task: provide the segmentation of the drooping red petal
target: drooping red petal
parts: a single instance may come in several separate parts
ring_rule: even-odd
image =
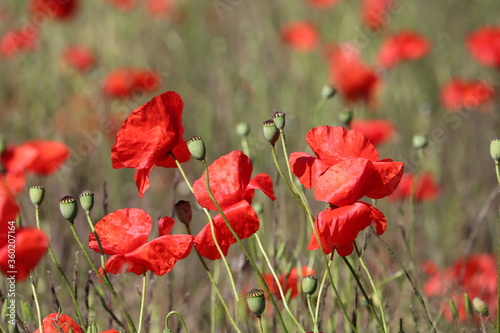
[[[241,201],[245,197],[245,192],[250,181],[252,170],[252,164],[248,156],[240,151],[235,151],[223,156],[216,160],[208,167],[210,184],[210,188],[215,198],[223,209]],[[196,199],[200,205],[210,210],[218,210],[210,198],[206,189],[206,173],[204,172],[202,176],[194,182],[193,187]]]
[[[60,329],[64,333],[83,333],[83,331],[79,325],[69,316],[64,314],[56,313],[51,313],[44,318],[42,324],[44,333],[61,333]],[[38,329],[33,333],[38,333],[41,331]]]
[[[66,160],[69,156],[69,149],[65,144],[56,141],[34,140],[25,142],[22,146],[27,146],[36,149],[37,153],[36,159],[35,159],[27,166],[27,170],[40,175],[47,175],[56,171]]]
[[[132,208],[124,208],[116,211],[105,216],[95,225],[95,229],[99,237],[104,253],[109,255],[127,253],[146,243],[152,226],[152,219],[147,213],[140,209]],[[93,233],[89,234],[89,247],[99,253],[99,247]]]
[[[146,168],[142,169],[138,169],[135,174],[134,177],[135,182],[137,187],[139,196],[142,198],[145,192],[150,186],[149,175],[151,168]]]
[[[394,162],[390,159],[386,159],[372,163],[378,175],[378,181],[372,181],[373,186],[371,191],[365,194],[367,196],[374,199],[379,199],[387,196],[392,194],[397,188],[400,182],[404,172],[404,162]]]
[[[167,216],[162,218],[158,221],[159,229],[159,236],[165,236],[169,234],[174,225],[175,221],[173,218]]]
[[[48,237],[40,230],[36,228],[21,228],[8,235],[7,242],[0,249],[0,270],[8,277],[14,276],[17,282],[25,280],[36,266],[47,250],[49,242]],[[15,245],[15,259],[13,263],[9,261],[9,246]]]
[[[246,200],[241,201],[223,210],[229,222],[238,236],[242,239],[248,238],[259,229],[259,221],[255,212]],[[194,241],[194,245],[199,253],[203,256],[211,260],[215,260],[221,258],[213,239],[210,224],[208,224],[199,232]],[[215,229],[215,234],[219,245],[224,255],[227,255],[230,245],[236,242],[231,232],[227,227],[220,214],[213,218]]]
[[[187,161],[191,158],[191,154],[189,150],[185,141],[182,141],[175,146],[172,150],[172,154],[165,155],[163,159],[157,161],[155,166],[159,166],[169,168],[176,168],[177,166],[174,159],[173,154],[179,163],[183,163]]]
[[[254,195],[255,189],[259,189],[263,191],[272,201],[276,200],[276,197],[274,196],[273,183],[271,179],[268,175],[264,173],[260,173],[250,180],[250,181],[245,192],[244,198],[247,202],[251,203]]]

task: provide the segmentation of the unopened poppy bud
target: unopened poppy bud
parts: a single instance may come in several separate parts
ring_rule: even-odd
[[[321,92],[321,95],[323,99],[328,99],[332,98],[336,95],[337,91],[332,86],[328,85],[324,85]]]
[[[263,312],[265,309],[266,302],[264,294],[264,291],[259,289],[252,289],[251,291],[247,293],[246,297],[247,301],[247,304],[250,310],[255,316],[260,317]]]
[[[237,134],[242,137],[246,137],[249,135],[250,131],[250,126],[246,123],[239,123],[238,125],[237,123],[236,130]]]
[[[253,204],[253,207],[255,211],[258,215],[262,214],[264,211],[264,207],[261,203],[257,202]]]
[[[312,275],[307,275],[309,276],[305,276],[302,280],[302,290],[305,294],[309,295],[313,295],[315,292],[317,288],[317,279],[316,277]]]
[[[466,293],[464,293],[464,303],[466,315],[468,316],[472,315],[472,305],[468,294]]]
[[[94,193],[90,191],[83,191],[79,196],[81,206],[86,212],[90,212],[92,210],[94,203]]]
[[[179,200],[174,206],[174,208],[175,214],[180,221],[181,222],[186,225],[190,225],[189,224],[192,219],[192,211],[191,206],[189,201]]]
[[[202,138],[198,136],[194,136],[187,141],[187,145],[190,152],[193,157],[198,160],[201,161],[205,160],[206,150],[204,142]]]
[[[423,149],[427,147],[429,141],[427,137],[423,135],[414,135],[412,140],[413,146],[416,149]]]
[[[279,138],[280,133],[276,125],[272,119],[268,120],[263,123],[263,131],[265,139],[272,145],[274,146],[277,141]]]
[[[285,119],[286,114],[285,113],[280,111],[277,111],[273,114],[272,119],[274,121],[275,125],[279,130],[283,130],[286,122]]]
[[[352,110],[348,110],[340,113],[338,117],[340,122],[342,126],[347,127],[349,127],[351,122],[353,118],[353,114]]]
[[[459,318],[459,314],[455,303],[452,298],[449,301],[449,305],[450,311],[452,315],[452,317],[456,320],[460,319]]]
[[[31,202],[36,206],[40,206],[43,201],[45,192],[45,188],[42,186],[31,186],[29,190],[29,194]]]
[[[489,311],[488,307],[485,302],[480,299],[480,298],[477,297],[473,299],[472,304],[475,311],[482,316],[486,317],[487,316],[489,315]]]
[[[68,196],[64,196],[59,202],[59,205],[62,216],[71,223],[74,223],[74,219],[76,218],[78,211],[78,207],[75,198],[71,196],[67,195]]]
[[[495,138],[497,139],[492,140],[490,146],[490,152],[491,156],[493,159],[497,164],[500,163],[500,138]]]

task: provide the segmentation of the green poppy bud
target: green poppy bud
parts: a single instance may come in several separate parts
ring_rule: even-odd
[[[264,294],[264,291],[259,289],[252,289],[251,291],[247,293],[246,297],[247,301],[247,304],[250,310],[255,316],[260,317],[263,312],[265,309],[266,302]]]
[[[321,95],[323,99],[328,99],[332,98],[336,95],[337,91],[332,86],[328,85],[324,85],[321,92]]]
[[[317,288],[317,282],[318,282],[316,277],[312,275],[307,275],[309,276],[305,276],[302,280],[302,290],[305,294],[309,295],[313,295],[315,292]]]
[[[426,136],[422,135],[414,135],[412,140],[413,146],[416,149],[422,149],[426,148],[429,142],[428,138]]]
[[[86,212],[90,212],[92,210],[94,203],[94,193],[90,191],[83,191],[79,196],[81,206]]]
[[[452,315],[452,317],[456,320],[460,319],[459,318],[459,314],[455,303],[452,298],[449,301],[449,305],[450,311]]]
[[[174,206],[174,208],[175,214],[180,221],[181,222],[186,225],[190,225],[189,224],[192,219],[192,211],[191,206],[189,201],[179,200]]]
[[[242,137],[246,137],[249,135],[250,131],[250,126],[246,123],[239,123],[238,125],[237,123],[236,130],[237,134]]]
[[[485,302],[480,299],[480,298],[477,297],[473,299],[472,304],[475,311],[482,316],[486,317],[489,315],[489,311],[488,307]]]
[[[472,304],[470,300],[469,295],[466,293],[464,293],[464,303],[466,315],[468,316],[472,315]]]
[[[347,110],[342,112],[338,115],[339,120],[341,125],[347,128],[350,127],[350,124],[353,118],[353,111],[351,110]]]
[[[75,198],[71,196],[67,195],[68,196],[64,196],[59,202],[59,205],[62,216],[71,223],[74,223],[74,219],[76,218],[78,211],[78,207]]]
[[[204,142],[202,138],[198,136],[194,136],[187,141],[187,145],[190,152],[193,157],[198,160],[201,161],[205,160],[206,150]]]
[[[286,114],[285,113],[280,111],[277,111],[273,114],[272,119],[279,130],[283,130],[285,126],[285,118]]]
[[[497,139],[492,140],[490,146],[490,152],[491,156],[496,163],[500,163],[500,138],[495,138]]]
[[[37,207],[40,206],[43,201],[45,192],[45,188],[42,186],[31,186],[29,190],[29,194],[31,202]]]
[[[263,131],[265,139],[272,145],[274,146],[277,141],[279,138],[280,133],[276,125],[272,119],[268,120],[263,123]]]

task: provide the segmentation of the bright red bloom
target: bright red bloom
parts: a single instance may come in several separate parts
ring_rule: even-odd
[[[250,205],[256,189],[261,189],[270,199],[275,200],[272,181],[268,175],[261,173],[251,179],[252,170],[253,168],[250,159],[242,151],[234,151],[221,157],[212,163],[208,168],[209,172],[210,188],[212,192],[237,235],[242,239],[248,238],[259,229],[259,220],[254,210]],[[194,242],[196,248],[201,255],[209,259],[214,260],[221,258],[213,239],[209,223],[197,235]],[[213,218],[215,229],[215,236],[225,256],[231,244],[237,242],[227,227],[220,214]],[[206,173],[204,173],[193,185],[195,196],[200,205],[210,210],[218,210],[210,198],[206,189]]]
[[[289,295],[289,298],[292,299],[299,295],[299,287],[301,283],[301,279],[306,276],[316,274],[315,270],[311,268],[306,266],[302,266],[300,274],[298,269],[294,266],[288,273],[284,273],[278,276],[278,280],[285,296]],[[275,294],[278,299],[282,299],[277,285],[272,274],[264,274],[263,276],[265,281],[269,288],[271,293]]]
[[[62,55],[62,58],[65,63],[79,71],[79,72],[84,73],[88,71],[95,66],[95,57],[93,52],[88,48],[84,46],[76,45],[75,46],[71,46],[66,49]]]
[[[57,19],[58,20],[64,20],[73,17],[78,7],[78,0],[63,0],[65,1],[57,0],[31,0],[31,10],[33,14],[43,15],[44,17]]]
[[[111,155],[113,168],[117,169],[125,167],[137,169],[135,178],[140,198],[149,187],[149,173],[153,166],[170,167],[176,167],[173,155],[181,162],[189,160],[190,154],[183,139],[184,129],[182,125],[182,118],[183,102],[180,96],[174,92],[166,92],[155,97],[145,104],[133,111],[128,117],[117,134],[115,143],[112,148]]]
[[[430,44],[426,38],[421,36],[414,32],[410,31],[403,31],[390,37],[386,38],[381,47],[378,54],[378,58],[381,65],[387,68],[392,67],[401,62],[407,60],[416,60],[421,58],[427,54],[431,48]]]
[[[109,73],[104,83],[103,92],[110,97],[123,98],[131,97],[135,92],[151,92],[158,89],[160,82],[160,78],[156,72],[142,69],[121,68]]]
[[[175,221],[169,217],[162,217],[159,222],[160,236],[148,242],[147,240],[152,226],[152,219],[147,213],[139,209],[121,209],[107,215],[94,226],[99,237],[104,253],[112,255],[105,263],[106,272],[114,274],[132,272],[138,275],[142,275],[144,271],[151,271],[156,275],[164,275],[172,270],[177,261],[188,256],[191,250],[194,237],[190,235],[169,235]],[[89,247],[99,253],[99,248],[93,233],[89,234]]]
[[[433,201],[437,197],[441,190],[440,186],[437,186],[432,174],[428,172],[423,172],[418,178],[416,182],[416,189],[414,195],[415,201]],[[395,192],[389,197],[394,200],[399,200],[406,199],[410,198],[413,186],[414,186],[414,173],[405,173],[403,176],[399,185]]]
[[[340,0],[307,0],[308,4],[312,7],[320,9],[325,9],[330,8],[337,4]]]
[[[363,0],[362,18],[363,24],[369,28],[374,31],[378,30],[384,27],[389,24],[392,15],[394,15],[399,6],[399,0]]]
[[[369,68],[360,61],[358,52],[349,47],[344,48],[334,47],[333,51],[328,54],[330,82],[343,96],[348,102],[364,101],[369,104],[373,101],[374,96],[381,82],[375,71]]]
[[[281,38],[284,43],[291,48],[300,51],[305,52],[309,52],[313,50],[317,47],[319,39],[319,35],[316,28],[312,23],[308,22],[290,22],[282,27],[281,32]]]
[[[83,330],[81,328],[70,316],[58,313],[51,313],[44,318],[42,323],[43,327],[43,333],[56,333],[60,332],[59,329],[63,331],[61,332],[67,333],[71,332],[76,333],[83,333]],[[41,331],[38,329],[33,333],[38,333]]]
[[[500,67],[500,27],[485,26],[479,29],[467,37],[467,47],[472,55],[479,63],[487,66]]]
[[[15,56],[22,51],[34,51],[37,47],[38,37],[38,33],[36,30],[25,28],[22,29],[7,31],[0,41],[0,55],[6,58],[11,58]]]
[[[452,112],[458,112],[464,109],[470,110],[471,109],[477,109],[481,106],[493,100],[494,92],[494,87],[485,82],[479,81],[467,81],[460,79],[454,79],[444,85],[441,91],[441,103],[446,109]]]
[[[13,191],[7,185],[5,177],[0,177],[0,244],[3,244],[7,239],[7,222],[16,220],[16,218],[20,211],[20,209],[15,199]]]
[[[351,121],[350,125],[350,129],[358,131],[364,134],[373,145],[378,145],[383,143],[387,141],[392,138],[395,133],[395,128],[393,124],[389,121],[384,119],[379,119],[367,120],[355,118]]]
[[[467,293],[471,300],[477,297],[481,299],[488,305],[490,318],[495,318],[497,310],[497,262],[495,257],[490,254],[476,254],[464,260],[459,260],[454,263],[450,267],[440,270],[431,262],[424,263],[424,269],[429,276],[424,285],[424,291],[428,297],[443,297],[443,301],[441,305],[442,310],[446,319],[451,322],[453,318],[448,306],[448,301],[450,296],[456,304],[460,320],[466,320],[466,312],[464,302],[463,293]]]

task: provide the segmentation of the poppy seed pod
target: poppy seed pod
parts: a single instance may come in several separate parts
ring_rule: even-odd
[[[273,114],[272,119],[274,121],[275,125],[279,130],[283,130],[286,124],[285,119],[286,114],[285,113],[280,111],[277,111]]]
[[[86,212],[90,212],[92,210],[94,203],[94,193],[90,191],[83,191],[79,196],[81,206]]]
[[[247,293],[246,297],[247,301],[247,304],[250,310],[255,316],[260,317],[263,312],[265,309],[266,302],[264,294],[264,291],[259,289],[252,289],[251,291]]]
[[[246,123],[238,123],[236,127],[236,132],[239,136],[243,137],[247,137],[249,135],[250,131],[250,126]]]
[[[427,147],[429,141],[427,137],[423,135],[414,135],[412,140],[413,146],[413,148],[418,149],[423,149]]]
[[[309,296],[314,294],[317,288],[317,279],[316,277],[312,275],[307,275],[309,276],[305,276],[302,280],[302,291]]]
[[[189,224],[192,219],[192,211],[191,206],[189,201],[179,200],[174,206],[174,208],[175,214],[180,221],[181,222],[186,225],[190,225]]]
[[[324,99],[328,99],[332,98],[336,95],[337,91],[331,86],[330,85],[326,85],[324,86],[323,87],[321,93],[322,98]]]
[[[492,158],[496,163],[500,163],[500,138],[495,138],[497,139],[492,140],[490,146],[490,153]]]
[[[350,127],[350,124],[353,118],[353,114],[352,110],[347,110],[342,112],[341,112],[338,117],[340,122],[342,126],[346,127]]]
[[[274,146],[277,141],[279,138],[280,133],[276,125],[272,119],[268,120],[263,123],[263,131],[265,139],[272,145]]]
[[[45,188],[42,186],[31,186],[29,190],[29,194],[31,202],[37,207],[43,202],[45,192]]]
[[[475,311],[482,316],[484,316],[485,317],[489,315],[489,311],[488,307],[484,301],[477,297],[473,299],[472,304]]]
[[[71,196],[67,195],[68,196],[64,196],[59,202],[59,205],[62,216],[71,223],[74,223],[74,219],[76,218],[78,211],[78,207],[75,198]]]
[[[206,150],[204,142],[202,138],[198,136],[194,136],[187,141],[187,145],[190,152],[193,157],[198,160],[201,161],[205,160]]]

